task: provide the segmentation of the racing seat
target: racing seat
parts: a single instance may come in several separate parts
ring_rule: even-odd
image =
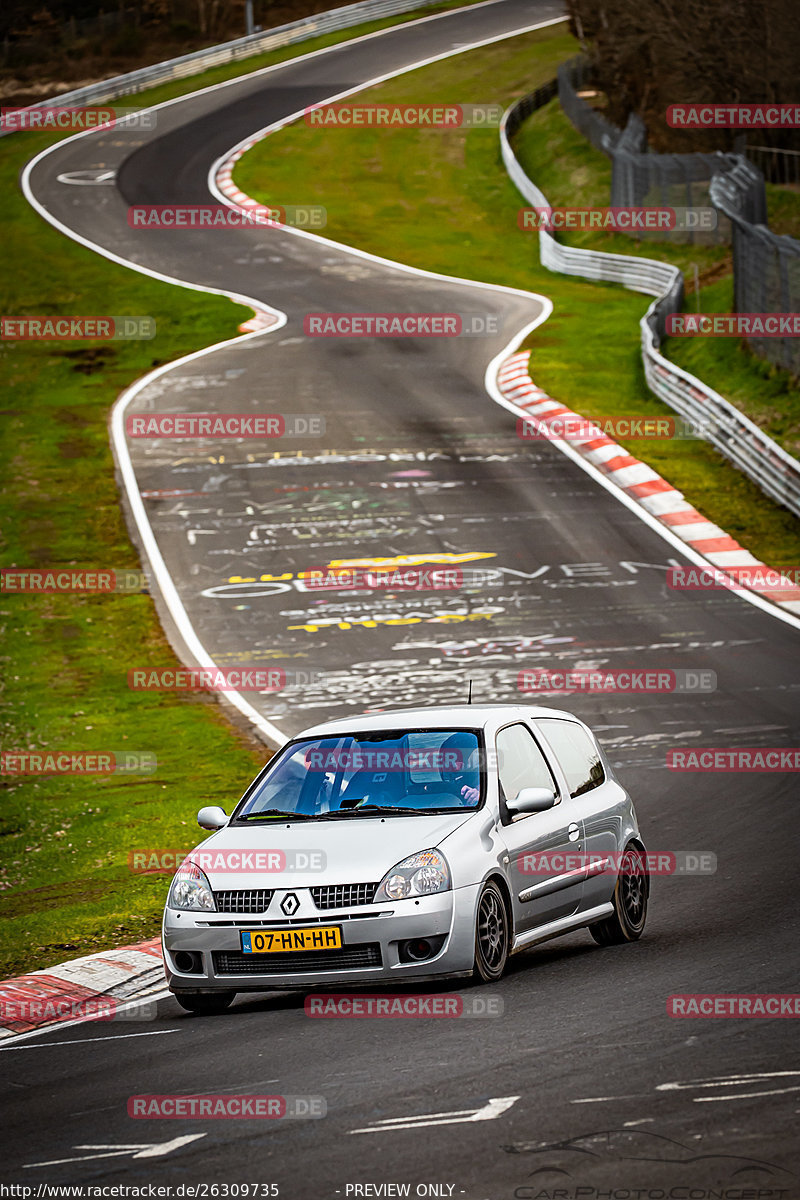
[[[348,783],[340,803],[340,808],[352,807],[354,800],[362,799],[369,804],[402,806],[405,795],[402,771],[379,771],[363,769],[356,773]]]

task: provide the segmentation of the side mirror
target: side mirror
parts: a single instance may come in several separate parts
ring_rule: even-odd
[[[197,815],[197,822],[200,827],[207,830],[218,830],[224,827],[228,822],[228,817],[222,808],[218,806],[209,806],[201,809]]]
[[[511,814],[541,812],[552,808],[556,802],[556,795],[548,788],[524,788],[513,801],[507,801],[507,809]]]

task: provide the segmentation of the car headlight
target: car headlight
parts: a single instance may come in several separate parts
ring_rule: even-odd
[[[401,861],[388,871],[379,885],[374,897],[374,902],[395,901],[411,897],[429,895],[451,889],[451,884],[449,868],[443,856],[435,850],[427,850],[415,854]]]
[[[217,911],[213,893],[207,877],[196,865],[186,861],[178,870],[172,880],[167,903],[169,907],[186,910]]]

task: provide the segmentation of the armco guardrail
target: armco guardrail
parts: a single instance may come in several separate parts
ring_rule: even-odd
[[[642,356],[646,380],[651,390],[692,425],[698,435],[711,443],[772,498],[800,517],[800,463],[713,389],[662,356],[659,351],[667,315],[681,311],[683,299],[683,277],[678,267],[651,259],[563,246],[548,231],[538,230],[541,265],[552,271],[598,281],[620,282],[629,289],[657,296],[640,321]],[[524,118],[555,94],[548,86],[516,103],[504,115],[500,129],[501,154],[508,174],[527,203],[536,207],[548,207],[548,200],[525,173],[509,142]]]
[[[362,0],[357,3],[320,13],[261,32],[253,34],[114,77],[26,106],[35,109],[59,106],[82,105],[107,102],[121,96],[134,94],[165,81],[191,76],[212,67],[245,58],[328,33],[349,28],[361,23],[432,6],[437,0]],[[1,130],[0,137],[14,131]]]

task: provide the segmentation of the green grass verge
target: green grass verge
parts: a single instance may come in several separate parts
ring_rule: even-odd
[[[233,730],[217,704],[209,698],[130,692],[126,683],[126,667],[140,664],[175,665],[148,596],[0,595],[3,649],[0,744],[3,750],[138,750],[156,754],[159,769],[153,775],[22,780],[1,776],[0,843],[0,918],[3,922],[0,976],[157,933],[166,877],[132,875],[127,868],[128,849],[143,845],[188,847],[198,838],[193,813],[202,802],[230,805],[267,754]],[[14,176],[30,151],[30,143],[7,139],[0,143],[2,198],[11,232],[6,249],[4,311],[10,313],[86,313],[149,314],[155,318],[158,334],[152,342],[1,343],[6,384],[3,417],[2,558],[5,565],[125,568],[138,565],[121,512],[107,432],[108,407],[124,386],[153,366],[229,336],[251,312],[224,299],[177,289],[111,264],[54,231],[26,205]]]
[[[299,194],[328,208],[326,236],[387,257],[439,272],[544,292],[556,305],[551,319],[531,335],[535,380],[555,397],[587,416],[669,415],[670,411],[646,388],[639,353],[639,320],[647,305],[646,298],[613,285],[594,285],[553,274],[540,267],[536,237],[516,228],[521,199],[502,168],[496,131],[312,128],[300,123],[280,131],[248,152],[237,164],[234,178],[243,191],[266,203],[278,204]],[[628,441],[631,452],[665,475],[698,509],[772,566],[797,563],[800,540],[797,523],[704,442]],[[369,102],[509,103],[554,76],[558,64],[578,48],[560,25],[427,66],[369,91]],[[565,120],[556,129],[559,141],[550,145],[545,133],[524,130],[522,136],[554,174],[547,180],[534,176],[552,202],[607,202],[607,180],[593,178],[592,151]],[[704,248],[704,272],[709,276],[724,270],[725,248]],[[635,253],[636,242],[618,235],[614,240]],[[687,248],[667,247],[667,254],[686,254]],[[548,183],[567,193],[549,195]],[[553,121],[553,111],[532,117]],[[653,254],[652,245],[642,245],[639,253]]]
[[[134,750],[155,754],[159,767],[153,775],[26,779],[0,775],[0,919],[3,923],[0,978],[157,934],[169,877],[132,874],[128,865],[129,851],[142,847],[188,848],[201,838],[193,817],[203,803],[232,804],[269,752],[236,728],[209,697],[129,691],[125,674],[131,665],[175,666],[149,596],[29,596],[1,593],[0,598],[0,750]],[[170,286],[111,263],[59,234],[28,206],[18,186],[19,172],[33,155],[63,135],[23,134],[0,139],[0,194],[6,219],[1,309],[6,314],[148,314],[155,318],[158,334],[152,342],[0,343],[4,392],[1,427],[3,476],[0,492],[0,551],[4,565],[126,568],[139,565],[121,513],[107,431],[109,406],[126,385],[156,365],[236,334],[237,325],[252,313],[224,299]],[[312,40],[119,100],[120,104],[148,105],[414,17],[410,14]],[[456,0],[425,13],[458,5]]]

